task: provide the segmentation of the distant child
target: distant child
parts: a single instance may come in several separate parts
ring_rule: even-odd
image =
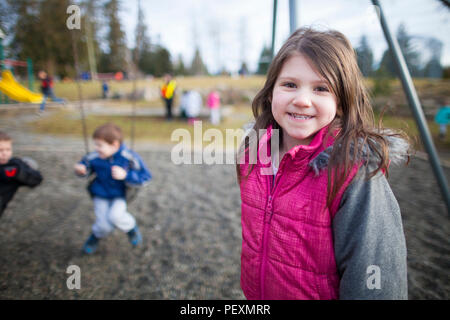
[[[213,125],[218,125],[220,122],[220,97],[219,93],[215,90],[212,90],[208,96],[207,101],[207,105],[210,109],[210,120]]]
[[[105,81],[103,81],[102,84],[102,95],[103,99],[106,99],[108,97],[109,89],[108,83]]]
[[[183,90],[182,93],[180,100],[180,104],[179,108],[180,114],[179,113],[180,118],[184,120],[188,118],[187,115],[186,111],[188,102],[189,95],[189,91],[187,90]]]
[[[161,96],[165,103],[166,109],[166,119],[168,120],[172,120],[172,106],[174,98],[176,87],[176,82],[169,73],[164,76],[164,82],[160,89]]]
[[[202,98],[199,92],[195,90],[190,90],[187,95],[186,100],[185,109],[189,124],[193,124],[199,115],[203,104]]]
[[[94,142],[96,151],[88,154],[75,166],[75,173],[81,176],[96,175],[88,188],[94,203],[94,208],[96,220],[92,228],[92,233],[84,244],[83,251],[88,254],[95,253],[99,240],[105,237],[116,227],[127,234],[132,245],[137,246],[142,240],[135,218],[127,211],[127,187],[135,187],[143,185],[151,179],[151,174],[138,154],[128,149],[123,143],[123,137],[121,129],[112,123],[107,123],[97,128],[93,135]]]
[[[60,103],[65,103],[64,99],[59,98],[54,95],[53,90],[53,79],[44,71],[39,71],[38,76],[41,81],[41,91],[44,97],[40,107],[40,111],[45,111],[46,101],[49,97],[54,101]]]
[[[450,123],[450,98],[446,98],[445,100],[444,98],[444,105],[442,105],[435,117],[435,121],[439,126],[439,137],[441,140],[445,140],[447,132],[447,127]]]
[[[21,159],[16,157],[12,157],[13,153],[11,137],[5,133],[0,131],[0,216],[2,215],[8,204],[13,198],[19,187],[26,186],[33,188],[40,184],[43,179],[39,171],[37,171],[35,167],[34,169],[27,163],[25,158]]]
[[[254,99],[252,105],[255,123],[241,147],[237,169],[242,201],[242,230],[241,287],[247,299],[407,299],[407,275],[406,248],[400,209],[386,179],[389,163],[407,159],[409,145],[403,133],[378,129],[374,124],[373,112],[352,45],[342,33],[335,31],[319,31],[301,27],[289,37],[271,63],[264,86]]]

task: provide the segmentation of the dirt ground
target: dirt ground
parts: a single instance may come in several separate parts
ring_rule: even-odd
[[[81,140],[32,135],[21,127],[18,118],[25,122],[29,117],[15,117],[14,123],[0,117],[0,127],[12,133],[16,143],[16,156],[30,156],[38,162],[45,179],[41,186],[35,189],[22,188],[11,203],[0,220],[0,299],[244,299],[239,283],[241,234],[240,221],[240,198],[233,165],[175,165],[171,162],[170,149],[144,144],[136,147],[153,174],[153,180],[128,207],[137,219],[144,239],[140,247],[132,249],[125,234],[117,230],[106,240],[101,242],[97,253],[92,256],[81,255],[81,248],[90,231],[94,218],[92,203],[85,189],[85,181],[73,175],[73,164],[84,154]],[[450,299],[450,283],[448,273],[450,266],[449,220],[446,208],[428,162],[414,157],[409,166],[392,168],[389,181],[401,207],[408,252],[409,299]],[[78,265],[81,271],[81,290],[69,290],[65,284],[69,275],[65,270],[71,265]],[[444,168],[446,176],[450,178],[450,168]]]

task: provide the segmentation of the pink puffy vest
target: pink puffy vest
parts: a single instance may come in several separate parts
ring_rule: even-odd
[[[323,140],[329,127],[324,127],[315,136],[309,145],[296,146],[285,155],[280,163],[274,183],[272,175],[262,175],[260,168],[271,167],[271,163],[263,164],[258,161],[250,175],[246,178],[248,164],[240,165],[242,212],[241,220],[242,226],[241,287],[247,299],[339,299],[339,279],[335,260],[332,230],[332,220],[338,208],[343,192],[357,172],[357,167],[352,171],[340,192],[333,202],[331,212],[326,208],[328,169],[321,170],[318,177],[308,163],[334,142],[330,137],[324,149]],[[260,141],[258,151],[262,146],[267,147],[272,133],[271,125]]]

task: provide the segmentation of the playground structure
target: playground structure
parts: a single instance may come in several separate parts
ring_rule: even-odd
[[[421,139],[429,156],[429,160],[449,213],[450,215],[450,191],[438,157],[436,149],[431,136],[430,131],[426,123],[424,112],[416,91],[412,82],[411,76],[406,66],[405,60],[402,54],[396,38],[393,36],[383,12],[380,1],[376,0],[371,0],[374,8],[378,16],[380,24],[397,68],[399,77],[403,86],[404,91],[420,133]],[[289,0],[289,15],[290,29],[291,33],[297,28],[296,5],[296,0]],[[273,57],[276,22],[277,0],[274,0],[273,13],[272,48],[271,52]],[[0,30],[0,61],[3,61],[1,69],[5,63],[3,57],[2,41],[4,36]],[[78,87],[80,106],[83,122],[84,123],[81,88]],[[134,140],[134,121],[132,121],[131,131],[132,133],[132,143]],[[135,79],[136,75],[133,76],[133,91],[135,94]],[[79,70],[77,61],[75,61],[77,75]],[[76,45],[73,41],[74,49],[74,59],[75,57]],[[133,119],[135,114],[134,109],[134,105],[135,101],[133,100]],[[18,97],[29,98],[26,94]],[[86,141],[86,130],[84,130],[84,136]],[[86,149],[89,149],[86,142]],[[16,89],[21,88],[16,85]]]
[[[13,100],[20,102],[30,103],[34,103],[38,104],[43,101],[43,95],[41,94],[35,93],[23,86],[15,80],[14,76],[10,70],[4,70],[1,75],[2,75],[0,82],[0,91],[8,97]]]
[[[0,118],[1,127],[11,122],[19,153],[32,156],[40,163],[47,178],[38,193],[22,193],[23,200],[12,203],[9,216],[5,216],[0,230],[2,247],[0,274],[0,298],[24,299],[243,299],[239,285],[239,257],[235,251],[240,245],[240,203],[234,177],[234,168],[230,166],[209,166],[205,164],[193,166],[171,166],[170,153],[154,149],[139,150],[155,172],[160,172],[144,194],[140,194],[131,209],[137,211],[146,239],[144,246],[136,251],[120,246],[122,239],[115,237],[104,246],[104,254],[88,259],[79,256],[79,230],[88,230],[91,221],[85,213],[92,210],[83,189],[67,169],[72,165],[71,159],[80,155],[83,146],[78,139],[64,150],[67,141],[56,137],[28,133],[24,130],[25,112],[22,120],[17,116]],[[444,204],[440,199],[439,189],[433,178],[428,161],[417,159],[407,168],[392,171],[392,186],[404,213],[404,226],[409,248],[408,263],[410,299],[439,299],[448,297],[446,282],[446,254],[448,238]],[[69,264],[79,265],[83,271],[83,290],[68,290],[61,278]],[[83,113],[83,97],[79,86],[80,109]],[[17,234],[24,235],[17,240]],[[447,166],[445,174],[450,174]]]
[[[29,103],[41,103],[43,99],[42,94],[34,93],[33,91],[34,83],[33,68],[31,59],[28,58],[27,61],[20,61],[8,59],[4,59],[3,42],[4,34],[0,29],[0,71],[2,71],[0,83],[0,91],[4,95],[0,94],[0,103],[8,103],[9,99],[20,102]],[[27,67],[28,89],[22,85],[15,79],[12,71],[14,67]]]

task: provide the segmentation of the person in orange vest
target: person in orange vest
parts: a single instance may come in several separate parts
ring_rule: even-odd
[[[170,74],[166,74],[164,77],[164,83],[161,87],[161,96],[165,103],[166,107],[166,116],[167,120],[172,120],[172,106],[174,95],[175,95],[176,83],[175,81]]]

